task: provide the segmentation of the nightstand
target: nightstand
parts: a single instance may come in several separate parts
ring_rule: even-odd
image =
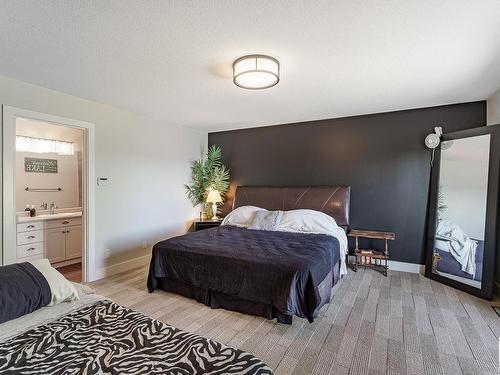
[[[194,231],[196,231],[208,229],[220,226],[221,222],[222,224],[222,219],[214,220],[209,219],[207,220],[195,220],[193,224]]]
[[[388,240],[395,240],[395,234],[392,232],[370,231],[366,230],[357,230],[353,229],[348,232],[348,237],[355,237],[355,261],[352,265],[353,271],[357,272],[357,267],[361,266],[362,267],[372,268],[382,272],[386,277],[387,275],[389,255]],[[380,251],[361,249],[359,247],[358,241],[359,237],[368,239],[383,240],[385,241],[384,251]]]

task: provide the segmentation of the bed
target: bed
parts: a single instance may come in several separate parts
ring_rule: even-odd
[[[57,288],[49,278],[50,288],[28,262],[17,265],[0,267],[0,374],[78,374],[82,373],[103,374],[144,374],[157,373],[180,374],[272,374],[272,370],[254,356],[216,342],[176,328],[114,303],[96,294],[89,287],[60,280],[63,275],[52,273],[71,290],[71,298],[59,302],[46,293],[54,295]],[[12,310],[5,304],[9,301],[16,304]],[[51,305],[46,304],[52,300]]]
[[[433,267],[433,271],[442,275],[465,282],[469,281],[475,285],[480,285],[482,278],[484,247],[484,241],[469,237],[465,231],[455,221],[444,218],[439,218],[436,225],[436,231],[434,244]]]
[[[477,246],[475,256],[476,271],[475,275],[462,271],[460,263],[455,259],[451,253],[442,247],[435,247],[434,258],[435,256],[435,271],[445,274],[452,275],[463,278],[476,281],[481,282],[482,278],[484,247],[484,241],[482,240],[472,239],[477,242]]]
[[[342,235],[331,235],[316,233],[300,233],[265,230],[257,230],[227,225],[175,237],[158,243],[154,246],[148,277],[148,291],[162,289],[192,298],[213,308],[222,308],[277,320],[281,323],[291,324],[294,315],[312,322],[321,307],[330,301],[332,288],[340,278],[341,263],[345,269],[346,238],[344,243],[345,231],[349,224],[350,186],[295,187],[261,187],[243,186],[237,188],[233,203],[233,210],[244,207],[254,206],[273,211],[287,212],[293,210],[305,209],[318,211],[333,219],[341,229]]]

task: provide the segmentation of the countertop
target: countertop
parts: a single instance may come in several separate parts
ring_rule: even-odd
[[[48,214],[44,214],[38,215],[34,217],[26,216],[18,216],[17,219],[17,223],[24,223],[37,221],[50,220],[68,218],[76,217],[80,217],[82,216],[82,212],[59,212],[61,213]]]

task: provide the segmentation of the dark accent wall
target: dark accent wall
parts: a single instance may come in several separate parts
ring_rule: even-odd
[[[486,125],[486,101],[467,103],[300,123],[209,133],[209,145],[215,144],[222,148],[224,161],[231,171],[231,187],[228,193],[228,201],[233,197],[235,186],[242,185],[297,186],[312,185],[351,185],[351,228],[394,231],[397,239],[391,245],[391,260],[423,264],[425,259],[425,238],[426,218],[429,188],[431,151],[424,146],[424,138],[436,126],[442,126],[445,132],[449,132]]]

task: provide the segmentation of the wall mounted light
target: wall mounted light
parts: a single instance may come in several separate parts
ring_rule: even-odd
[[[278,60],[270,56],[264,55],[248,55],[239,58],[233,62],[233,82],[238,86],[242,88],[256,90],[269,88],[274,86],[280,81],[280,65]]]
[[[74,144],[71,142],[60,141],[56,140],[46,139],[21,136],[17,135],[16,138],[16,151],[21,152],[46,153],[56,153],[60,155],[74,155]]]

